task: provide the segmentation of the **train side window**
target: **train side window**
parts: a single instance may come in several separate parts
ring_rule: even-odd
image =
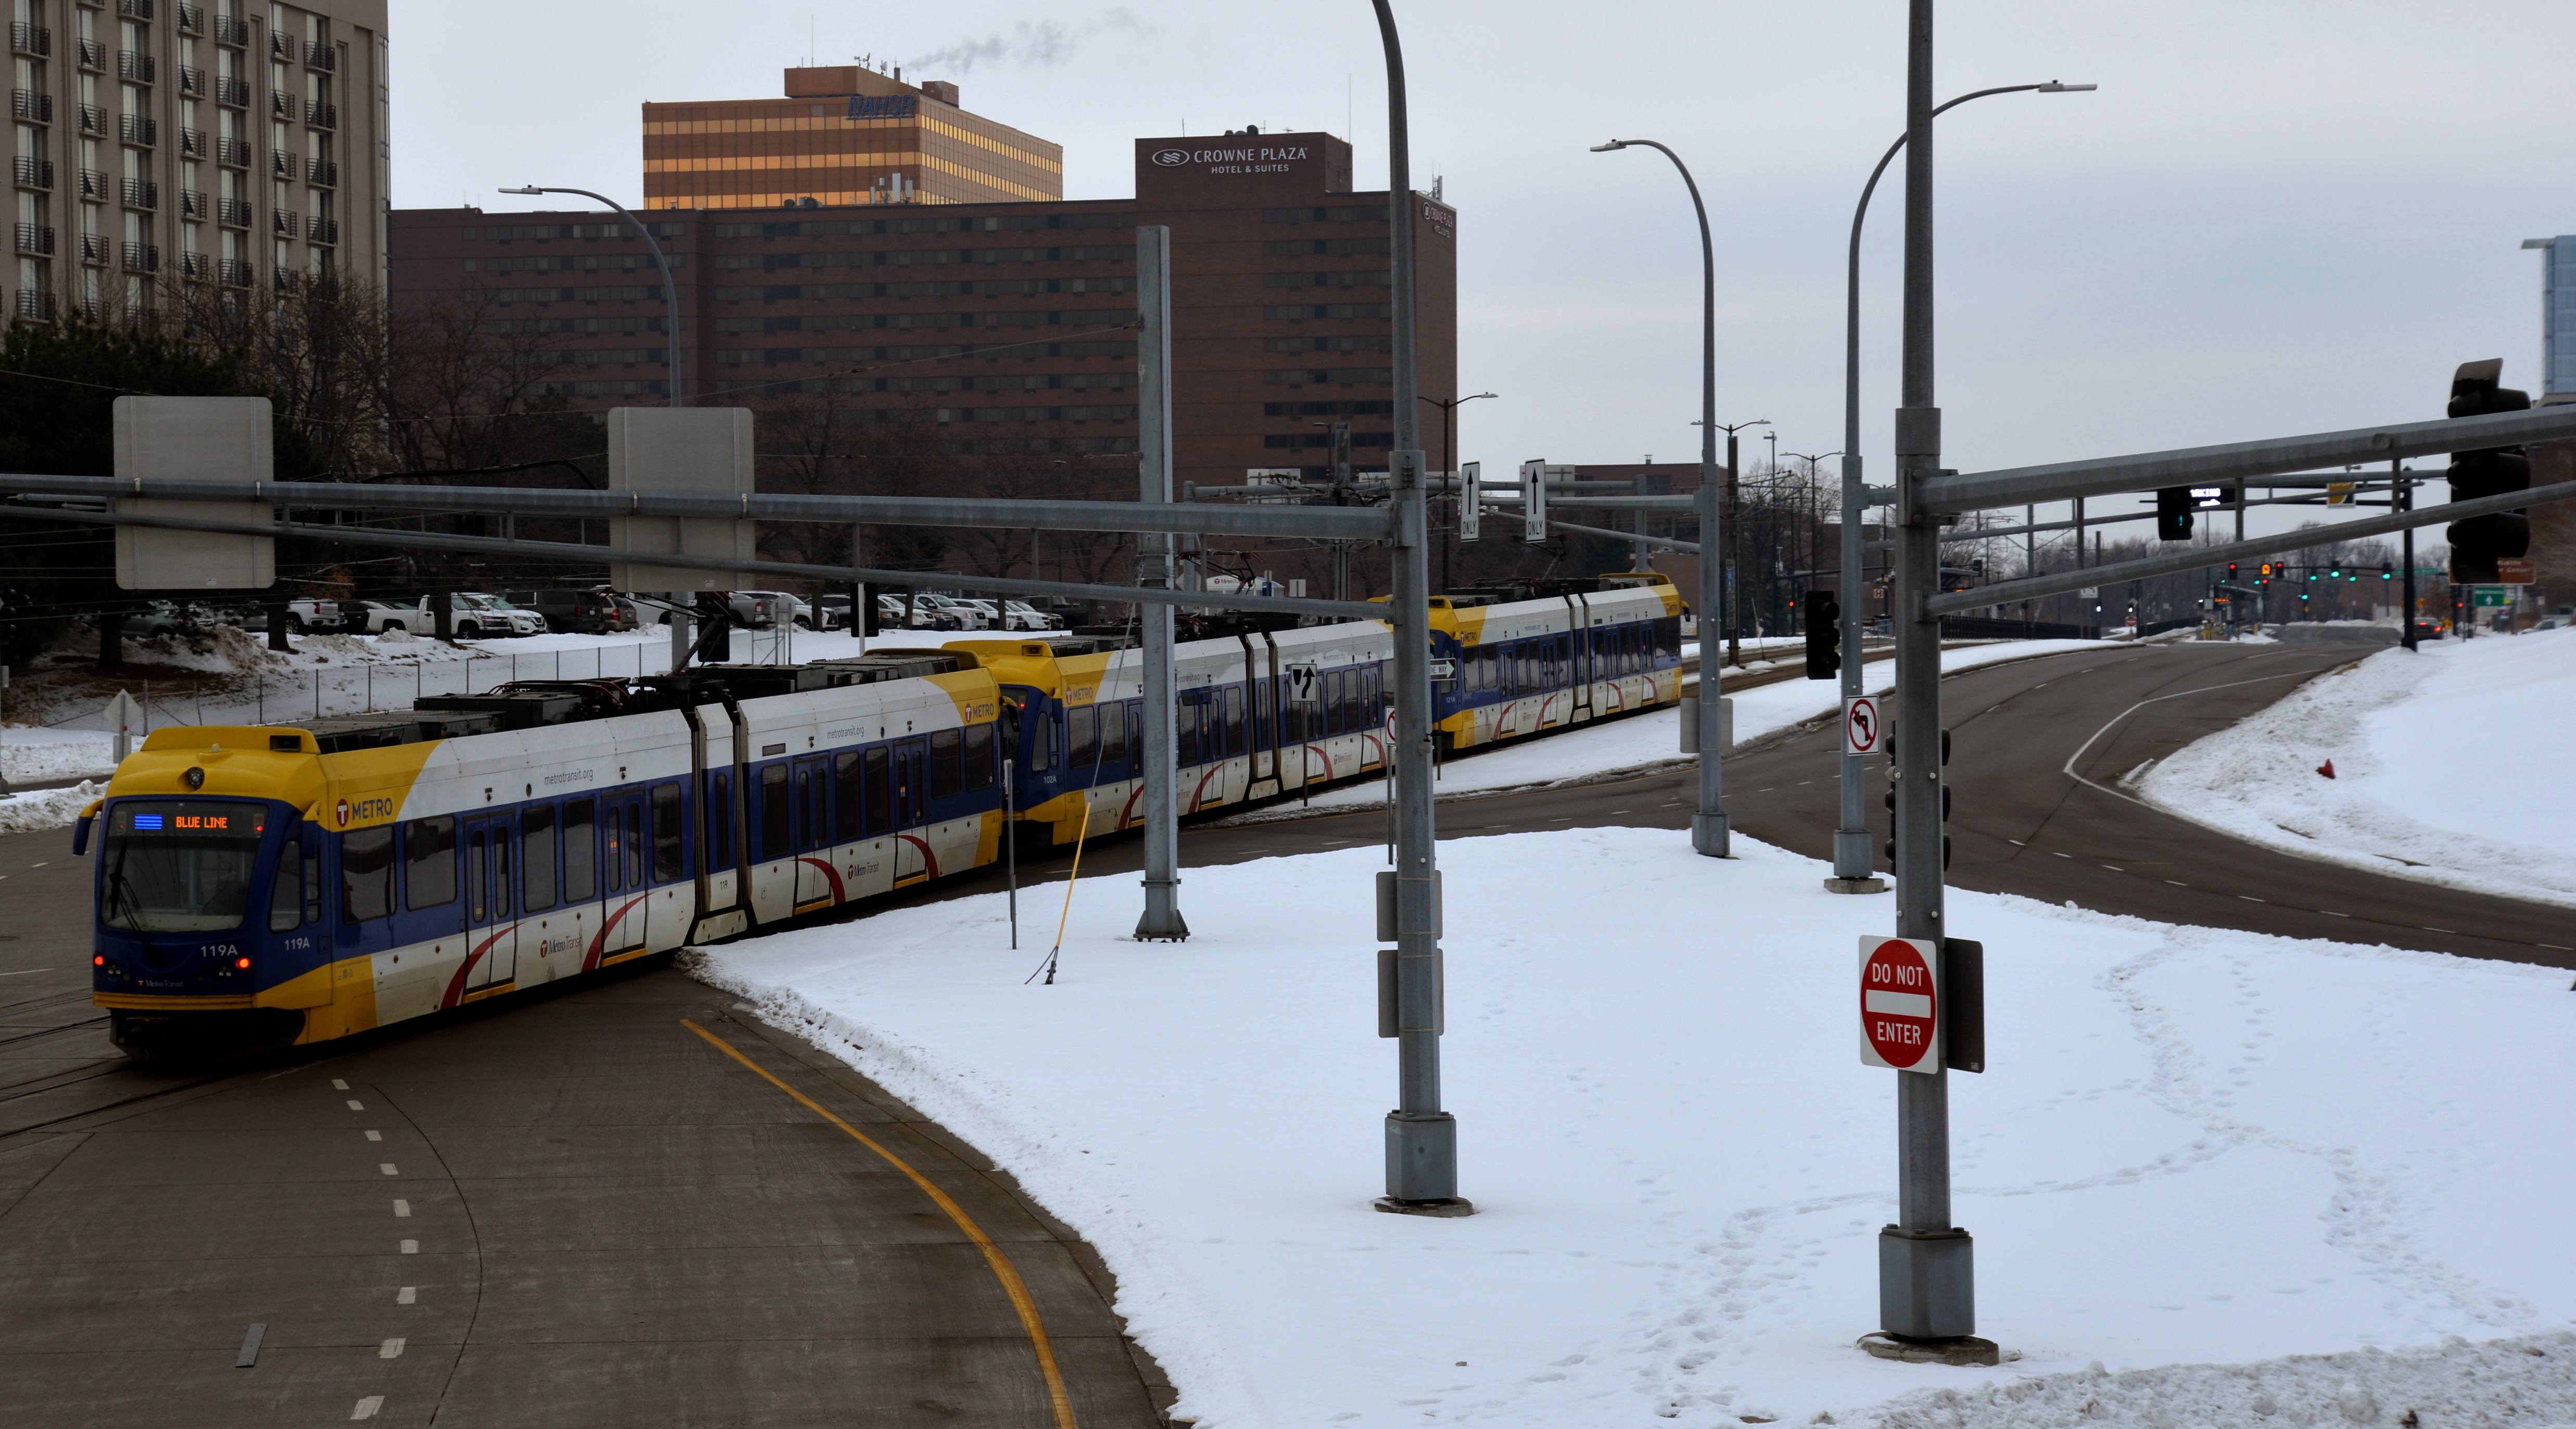
[[[685,875],[684,808],[681,786],[674,781],[655,785],[651,792],[653,852],[653,876],[656,883],[673,883]],[[536,855],[532,848],[528,855],[531,866],[529,889],[533,897]]]
[[[597,895],[597,866],[596,807],[594,799],[581,799],[569,802],[564,808],[562,849],[563,895],[567,903],[591,902]]]
[[[1069,765],[1077,770],[1097,762],[1099,711],[1092,707],[1074,707],[1067,710]]]
[[[269,905],[268,925],[270,932],[292,932],[302,924],[302,882],[299,854],[291,845],[282,852],[278,862]]]
[[[760,843],[757,858],[765,862],[788,857],[792,852],[792,806],[789,793],[789,770],[785,764],[775,764],[760,770]]]
[[[890,754],[884,746],[865,750],[863,759],[865,778],[865,835],[871,838],[884,836],[892,827]]]
[[[1024,719],[1027,743],[1026,760],[1028,770],[1032,773],[1046,773],[1053,767],[1054,739],[1053,723],[1042,706],[1032,701],[1032,715]]]
[[[553,908],[557,901],[557,842],[556,809],[551,805],[537,805],[523,810],[521,817],[521,843],[524,859],[524,911],[535,913]]]
[[[394,829],[389,824],[344,835],[341,846],[342,922],[352,924],[388,916],[392,911]]]
[[[963,732],[965,785],[970,792],[991,789],[996,782],[997,768],[996,743],[993,724],[979,724],[966,727]]]
[[[1240,686],[1227,686],[1223,693],[1224,745],[1226,753],[1239,755],[1246,752],[1244,737],[1244,720],[1245,710],[1244,689]]]
[[[714,771],[709,774],[707,795],[703,802],[704,822],[701,843],[705,866],[710,874],[731,868],[732,801],[730,771]]]
[[[1128,745],[1126,735],[1128,716],[1124,702],[1104,706],[1100,711],[1100,728],[1101,740],[1100,761],[1105,764],[1122,764],[1126,761]]]
[[[456,821],[453,815],[413,820],[403,828],[405,906],[414,912],[449,904],[457,898]]]
[[[1128,741],[1133,758],[1141,763],[1144,756],[1144,742],[1142,730],[1142,701],[1128,701],[1127,710]]]
[[[844,841],[855,839],[861,827],[861,802],[862,788],[859,752],[843,751],[836,754],[833,761],[833,790],[835,825]]]
[[[953,729],[934,731],[929,738],[930,757],[929,792],[933,799],[953,798],[962,791],[962,731]]]
[[[509,822],[505,816],[491,825],[494,876],[493,881],[492,916],[497,921],[512,918],[514,909],[511,850],[513,842]]]

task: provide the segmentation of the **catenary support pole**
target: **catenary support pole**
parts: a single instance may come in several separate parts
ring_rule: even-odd
[[[1190,931],[1178,908],[1176,762],[1175,613],[1170,605],[1145,603],[1138,612],[1143,657],[1145,905],[1134,935],[1141,940],[1185,941]],[[1137,228],[1137,285],[1140,316],[1139,346],[1140,500],[1155,503],[1171,503],[1174,495],[1171,378],[1171,251],[1169,227],[1150,225]],[[1170,589],[1174,583],[1173,536],[1168,533],[1139,532],[1139,586]]]
[[[1434,823],[1425,481],[1418,429],[1414,241],[1417,201],[1410,190],[1408,108],[1401,45],[1389,0],[1374,0],[1388,71],[1390,221],[1392,234],[1394,437],[1390,474],[1396,531],[1391,548],[1395,738],[1389,754],[1396,778],[1397,866],[1391,871],[1395,892],[1394,1013],[1399,1065],[1399,1105],[1384,1119],[1386,1194],[1375,1204],[1384,1211],[1459,1216],[1473,1209],[1458,1193],[1456,1120],[1442,1109],[1439,1041],[1444,1022],[1440,900]]]
[[[1899,936],[1937,942],[1944,936],[1940,655],[1938,622],[1923,606],[1938,589],[1940,524],[1917,500],[1921,485],[1938,474],[1941,444],[1935,385],[1933,0],[1910,0],[1901,398],[1894,443],[1898,496],[1895,634],[1897,658],[1895,860]],[[1952,1224],[1946,1071],[1895,1073],[1898,1113],[1899,1219],[1880,1233],[1880,1328],[1904,1339],[1941,1340],[1970,1336],[1974,1329],[1972,1241]]]

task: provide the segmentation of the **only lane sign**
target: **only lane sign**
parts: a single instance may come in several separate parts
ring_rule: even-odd
[[[1859,940],[1860,978],[1861,1060],[1867,1065],[1929,1074],[1942,1070],[1939,1031],[1938,945],[1926,940],[1864,936]]]

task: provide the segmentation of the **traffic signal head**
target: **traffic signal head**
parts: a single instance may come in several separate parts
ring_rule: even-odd
[[[2168,487],[2157,490],[2156,530],[2159,541],[2188,541],[2191,537],[2194,524],[2194,501],[2189,487]]]
[[[853,587],[855,613],[859,616],[861,633],[865,636],[872,637],[881,633],[882,613],[873,594],[864,586]]]
[[[2456,585],[2497,583],[2499,560],[2526,556],[2531,535],[2527,516],[2509,511],[2451,523],[2446,532],[2451,558],[2450,580]],[[2447,475],[2455,501],[2491,497],[2529,488],[2530,459],[2520,446],[2454,452]],[[2453,419],[2529,409],[2528,393],[2500,386],[2501,358],[2462,364],[2456,371],[2447,412]]]
[[[1841,662],[1841,613],[1838,600],[1832,591],[1807,591],[1801,602],[1805,628],[1806,677],[1810,679],[1832,679],[1839,673]]]
[[[2229,562],[2226,568],[2227,578],[2232,582],[2238,577],[2239,565],[2235,562]]]
[[[2381,580],[2393,580],[2393,564],[2384,560],[2380,575]]]

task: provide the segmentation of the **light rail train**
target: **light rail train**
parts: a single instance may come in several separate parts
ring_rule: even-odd
[[[1039,848],[1131,827],[1141,815],[1141,652],[1080,640],[990,639],[794,666],[711,666],[639,681],[532,682],[420,702],[413,710],[280,725],[163,728],[123,764],[75,833],[76,854],[97,843],[93,1000],[110,1013],[113,1040],[135,1056],[195,1056],[326,1041],[698,943],[740,936],[995,863],[1007,837]],[[1193,641],[1176,648],[1178,790],[1184,815],[1384,773],[1392,631],[1365,620]],[[1453,753],[1668,703],[1679,693],[1679,601],[1660,575],[1434,599],[1433,659],[1453,662],[1454,678],[1436,685],[1436,740]]]

